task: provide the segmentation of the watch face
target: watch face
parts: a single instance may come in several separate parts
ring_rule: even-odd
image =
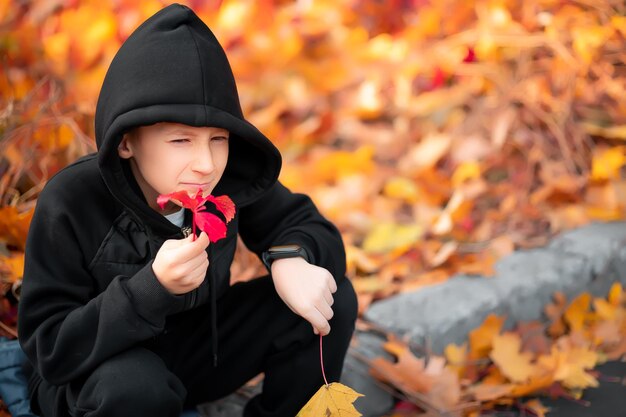
[[[296,245],[284,245],[282,246],[277,246],[271,247],[268,251],[269,253],[274,254],[289,253],[298,252],[301,248],[300,246]]]

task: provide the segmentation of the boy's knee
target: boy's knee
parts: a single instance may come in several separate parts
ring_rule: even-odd
[[[186,390],[178,378],[168,370],[160,358],[154,353],[144,349],[133,349],[115,356],[102,364],[89,376],[81,387],[75,401],[78,416],[82,412],[97,416],[114,416],[118,417],[148,415],[162,415],[175,416],[180,415],[186,394]]]

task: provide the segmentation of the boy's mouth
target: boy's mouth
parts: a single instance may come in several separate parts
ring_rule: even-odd
[[[181,185],[189,187],[206,188],[210,186],[210,183],[200,183],[183,182]]]

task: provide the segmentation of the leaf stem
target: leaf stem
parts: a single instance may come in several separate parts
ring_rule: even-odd
[[[323,359],[322,340],[322,336],[320,333],[320,358],[322,373],[326,385],[328,388],[328,382],[326,378],[324,367]]]
[[[192,210],[192,235],[193,233],[192,241],[195,241],[196,239],[196,211],[194,210]]]

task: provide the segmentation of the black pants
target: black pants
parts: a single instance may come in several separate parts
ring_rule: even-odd
[[[45,417],[87,416],[92,417],[179,417],[182,409],[218,399],[233,392],[262,371],[265,375],[262,393],[249,401],[244,410],[245,417],[269,416],[293,417],[308,400],[323,384],[319,353],[319,336],[315,335],[310,324],[289,310],[276,293],[271,278],[267,276],[248,282],[235,284],[217,303],[219,348],[217,367],[213,367],[211,355],[210,324],[210,312],[208,305],[169,317],[165,331],[159,338],[116,355],[103,363],[85,378],[60,387],[41,382],[33,406]],[[330,322],[332,332],[323,338],[324,367],[329,382],[339,381],[344,360],[354,328],[357,312],[357,303],[354,289],[348,279],[342,279],[334,296],[334,316]]]

